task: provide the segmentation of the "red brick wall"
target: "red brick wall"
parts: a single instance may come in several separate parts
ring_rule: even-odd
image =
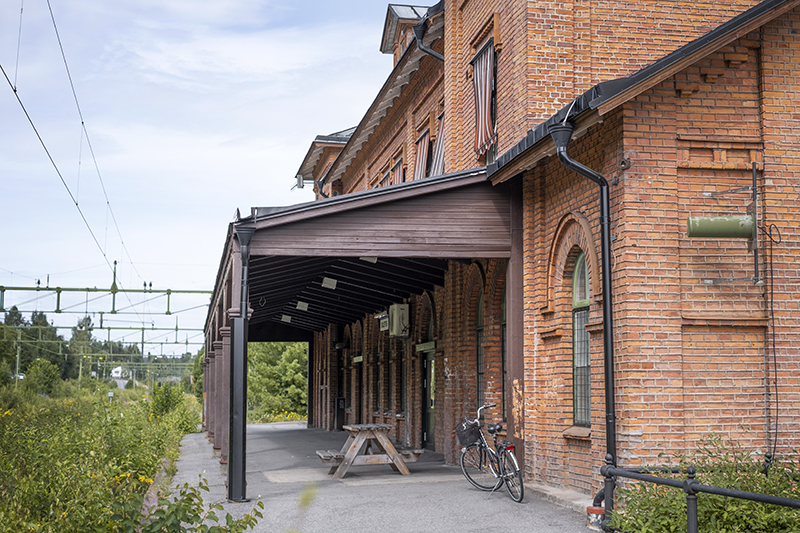
[[[604,174],[611,182],[618,449],[620,465],[657,464],[660,452],[680,452],[693,448],[701,438],[715,432],[754,450],[767,451],[773,442],[774,410],[779,406],[778,451],[796,448],[798,439],[792,429],[800,399],[795,389],[798,379],[796,300],[797,258],[797,138],[795,92],[800,85],[794,72],[781,67],[797,63],[799,15],[794,13],[738,41],[644,93],[570,146],[571,157]],[[573,211],[581,212],[597,227],[596,187],[564,171],[552,158],[529,172],[524,179],[525,223],[527,447],[528,472],[535,480],[590,492],[600,481],[597,470],[605,453],[601,325],[598,299],[592,305],[592,434],[588,442],[563,437],[571,417],[571,347],[568,289],[564,282],[572,276],[569,253],[551,254],[560,219]],[[759,165],[761,224],[776,223],[784,238],[774,249],[776,351],[772,353],[768,283],[756,286],[751,279],[712,284],[710,280],[753,277],[752,256],[743,240],[688,239],[685,220],[691,215],[744,214],[750,199],[746,193],[708,197],[702,192],[718,192],[751,184],[751,163]],[[566,230],[561,238],[568,247],[580,239]],[[769,254],[764,246],[759,256],[762,277]],[[552,255],[559,263],[549,276],[547,264]],[[618,165],[624,156],[632,166],[623,172]],[[773,381],[777,370],[777,405]]]
[[[606,176],[611,183],[611,221],[619,464],[628,465],[659,463],[659,452],[682,452],[713,431],[734,438],[745,446],[764,449],[773,441],[774,411],[779,406],[779,450],[800,446],[796,431],[800,373],[798,322],[798,145],[796,98],[800,75],[785,66],[798,64],[800,12],[796,11],[717,52],[643,93],[571,143],[570,156]],[[498,78],[500,151],[518,141],[525,129],[546,117],[598,81],[630,73],[719,24],[756,2],[697,3],[671,2],[598,4],[585,2],[476,2],[448,2],[446,14],[446,76],[437,90],[421,94],[433,82],[420,76],[407,87],[402,105],[385,120],[348,174],[352,188],[400,142],[413,142],[413,127],[444,96],[446,112],[448,172],[477,165],[472,148],[473,113],[468,64],[474,39],[499,15],[503,47],[498,56]],[[532,481],[564,486],[590,494],[600,486],[599,468],[606,452],[601,302],[597,257],[589,258],[592,293],[590,320],[592,419],[590,436],[567,435],[572,422],[571,281],[575,246],[599,256],[598,187],[549,158],[523,175],[525,315],[525,446],[527,474]],[[480,286],[487,296],[486,333],[487,401],[499,401],[499,304],[505,279],[505,261],[480,260],[472,263],[451,262],[444,285],[428,295],[410,298],[414,341],[390,341],[371,315],[365,316],[349,356],[363,354],[363,387],[351,379],[351,396],[364,396],[361,421],[351,407],[348,422],[394,422],[396,441],[418,447],[421,438],[422,362],[412,347],[423,340],[426,308],[435,313],[437,449],[453,462],[458,453],[452,429],[459,419],[475,410],[474,304]],[[743,214],[749,201],[746,195],[706,197],[701,194],[750,185],[751,163],[758,163],[762,225],[775,224],[783,235],[772,254],[775,292],[775,339],[770,330],[769,284],[707,282],[714,279],[752,276],[752,257],[743,241],[687,238],[685,228],[688,215]],[[409,408],[399,419],[397,401],[383,398],[384,412],[373,414],[375,356],[394,342],[393,353],[405,358],[404,384]],[[315,347],[315,424],[325,428],[332,411],[322,382],[330,378],[330,336],[319,334]],[[400,387],[395,365],[382,373],[384,395],[390,378]],[[759,256],[763,276],[769,255],[765,245]],[[778,404],[772,383],[777,372]],[[487,418],[499,422],[499,408]]]

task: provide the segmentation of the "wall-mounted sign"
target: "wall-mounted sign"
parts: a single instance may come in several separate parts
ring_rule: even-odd
[[[355,356],[357,357],[353,357],[353,362],[355,363],[359,363],[363,361],[363,356]]]
[[[422,352],[426,352],[435,350],[436,346],[436,341],[431,341],[422,343],[415,345],[415,350],[417,353]]]

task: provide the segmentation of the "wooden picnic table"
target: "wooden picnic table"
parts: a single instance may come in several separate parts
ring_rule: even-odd
[[[404,475],[411,475],[405,461],[415,461],[423,450],[406,450],[398,451],[388,438],[388,433],[394,426],[387,424],[358,424],[356,425],[344,425],[343,429],[348,432],[349,436],[339,452],[332,450],[318,450],[317,453],[322,461],[332,465],[328,474],[333,474],[333,479],[341,479],[352,465],[387,464],[394,470]]]

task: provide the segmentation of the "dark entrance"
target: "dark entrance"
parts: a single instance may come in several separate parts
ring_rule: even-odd
[[[423,433],[422,439],[423,447],[429,450],[435,450],[435,351],[428,351],[423,354],[424,369],[423,396],[423,423],[422,427]]]
[[[364,423],[362,416],[363,411],[362,406],[364,394],[363,393],[364,389],[362,379],[362,364],[360,358],[356,358],[359,360],[353,364],[354,381],[356,390],[356,394],[352,403],[353,415],[354,422],[359,424]]]

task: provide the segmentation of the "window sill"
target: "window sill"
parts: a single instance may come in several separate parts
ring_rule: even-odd
[[[562,436],[567,439],[577,440],[582,441],[591,441],[591,428],[582,426],[572,426],[563,432],[562,431]]]

